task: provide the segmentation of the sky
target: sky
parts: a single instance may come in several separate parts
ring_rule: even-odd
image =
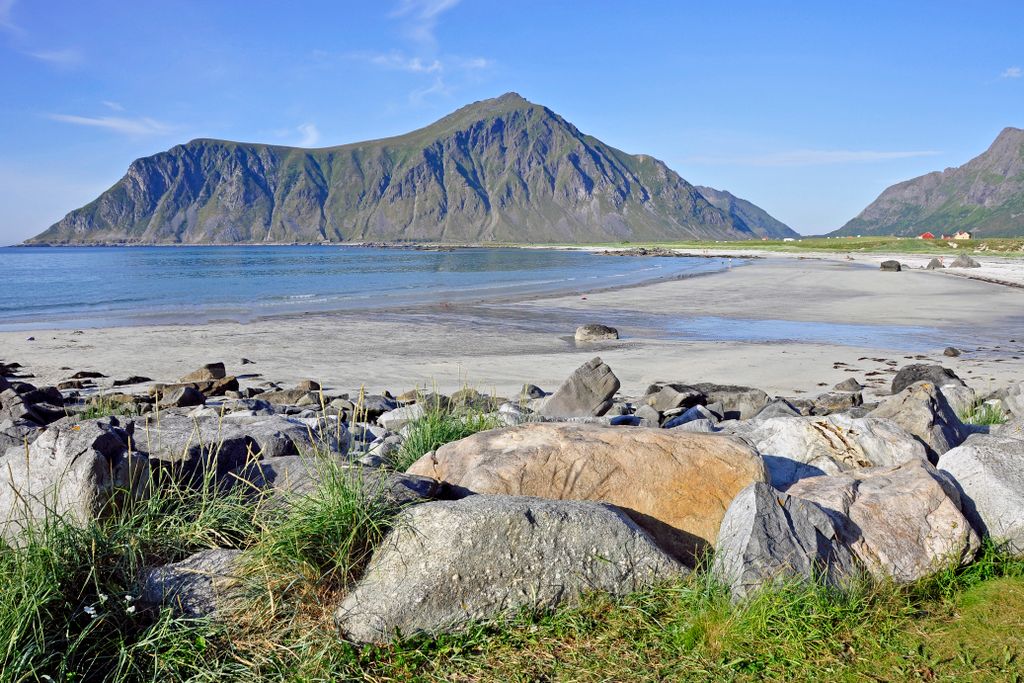
[[[427,124],[464,104],[514,91],[559,113],[585,132],[625,151],[659,157],[692,183],[725,189],[754,202],[801,233],[818,234],[840,227],[894,182],[964,163],[984,150],[1005,126],[1024,127],[1024,2],[820,2],[590,2],[459,0],[380,0],[376,2],[124,0],[0,0],[0,245],[33,236],[118,181],[132,160],[198,137],[308,146],[327,146],[400,134]]]

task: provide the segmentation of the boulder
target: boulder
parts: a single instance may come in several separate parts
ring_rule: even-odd
[[[188,476],[205,472],[212,466],[217,477],[255,460],[310,453],[315,450],[345,454],[350,445],[350,435],[344,426],[325,422],[323,428],[279,415],[267,416],[204,417],[194,418],[174,413],[141,417],[136,426],[133,446],[146,454],[163,469]]]
[[[913,364],[901,368],[892,381],[891,394],[898,394],[914,383],[922,381],[933,382],[941,391],[954,411],[962,413],[970,411],[976,403],[977,397],[974,391],[960,378],[952,370],[936,364]]]
[[[18,447],[24,448],[28,444],[32,443],[44,430],[37,424],[23,420],[16,421],[3,420],[0,423],[0,454],[6,453],[9,448]]]
[[[967,437],[968,433],[941,391],[931,382],[924,381],[913,384],[898,394],[887,399],[869,414],[873,417],[889,419],[920,440],[925,446],[934,461],[945,452],[958,445]]]
[[[843,586],[858,573],[857,566],[850,551],[839,541],[837,531],[829,515],[816,504],[781,492],[764,483],[755,483],[745,488],[733,501],[723,519],[716,545],[712,570],[715,577],[730,587],[734,599],[744,598],[767,584],[799,580],[807,582],[818,581],[830,586]]]
[[[862,391],[864,387],[855,377],[850,377],[834,385],[833,389],[842,392],[852,392],[854,393]]]
[[[369,422],[376,421],[381,415],[398,407],[398,402],[393,398],[389,396],[379,395],[365,395],[358,399],[354,400],[355,405],[354,410],[355,415],[360,419]]]
[[[286,405],[292,405],[313,404],[318,402],[318,396],[314,392],[298,389],[275,390],[265,392],[260,394],[260,398],[265,401],[273,404]]]
[[[382,414],[377,420],[378,424],[389,431],[395,432],[407,425],[426,416],[427,410],[422,402],[400,407]]]
[[[196,370],[186,375],[179,380],[179,383],[185,383],[211,381],[222,379],[226,377],[226,371],[224,363],[218,362],[207,364]]]
[[[901,368],[893,378],[891,388],[891,394],[898,394],[911,385],[921,381],[931,382],[940,388],[949,385],[966,385],[952,370],[936,364],[911,364]]]
[[[780,417],[721,425],[726,432],[742,437],[753,445],[763,456],[773,487],[786,490],[799,480],[824,474],[833,475],[863,467],[896,465],[909,461],[927,461],[926,449],[911,435],[891,421],[878,418],[853,418],[843,414],[819,417]]]
[[[12,387],[0,392],[0,421],[8,421],[13,423],[24,422],[31,422],[42,425],[47,423],[44,420],[23,397],[16,392]]]
[[[708,419],[699,419],[687,422],[671,427],[665,427],[676,431],[698,433],[715,433],[720,431],[716,422]]]
[[[620,383],[609,366],[598,358],[594,358],[576,370],[547,400],[540,412],[544,417],[575,417],[603,415],[611,406],[611,400],[620,387]]]
[[[519,396],[525,397],[527,399],[535,399],[544,398],[547,394],[539,387],[533,384],[524,384]]]
[[[901,272],[902,267],[899,261],[893,260],[886,260],[881,262],[880,267],[880,271],[897,272]]]
[[[657,547],[648,535],[621,511],[607,504],[504,496],[472,496],[463,500],[426,503],[405,510],[372,558],[363,577],[336,610],[335,621],[343,638],[360,643],[387,643],[396,637],[453,630],[471,621],[493,620],[523,609],[542,610],[578,603],[582,595],[596,590],[622,596],[659,582],[681,576],[686,570]]]
[[[185,385],[170,389],[165,393],[157,394],[158,398],[157,402],[159,407],[163,408],[186,407],[204,405],[206,400],[203,394],[191,386]]]
[[[1016,417],[1024,417],[1024,382],[1017,383],[1007,388],[1001,400],[1008,411]]]
[[[732,419],[746,420],[758,414],[770,401],[769,396],[763,391],[756,388],[731,385],[722,385],[711,383],[698,383],[693,386],[704,395],[706,404],[721,404],[724,411],[722,418],[727,420]]]
[[[473,493],[520,495],[557,499],[604,501],[621,507],[673,555],[691,563],[716,539],[722,516],[734,496],[751,482],[768,480],[764,464],[756,452],[741,441],[726,436],[637,427],[626,429],[567,423],[536,423],[485,432],[443,446],[421,458],[407,470],[411,474],[430,476],[448,485],[455,496]]]
[[[1013,436],[1004,436],[1001,430],[998,435],[974,434],[961,445],[946,452],[939,460],[939,469],[950,474],[955,481],[961,497],[962,510],[977,531],[1005,544],[1011,552],[1024,557],[1024,440]]]
[[[181,561],[148,570],[142,578],[141,602],[147,605],[168,607],[177,615],[192,618],[212,617],[229,609],[232,601],[241,597],[241,551],[226,549],[212,549],[198,552]]]
[[[863,396],[859,391],[854,393],[846,391],[823,393],[815,398],[812,414],[817,415],[827,415],[846,411],[857,407],[863,404]]]
[[[282,456],[248,464],[233,471],[229,476],[230,485],[249,488],[256,492],[273,493],[285,500],[293,496],[306,496],[314,493],[324,477],[343,478],[353,486],[361,486],[367,500],[375,499],[379,496],[395,507],[400,507],[429,500],[438,494],[439,486],[435,479],[346,464],[339,458],[329,461],[320,458],[305,456]]]
[[[618,329],[600,324],[587,324],[577,328],[574,337],[576,342],[589,342],[605,340],[614,340],[619,338]]]
[[[112,384],[113,387],[127,386],[144,383],[153,381],[151,378],[143,376],[132,375],[123,379],[115,379]]]
[[[61,390],[56,387],[51,386],[38,388],[21,394],[22,399],[29,404],[34,404],[45,403],[54,406],[63,406],[64,402],[64,398]]]
[[[110,505],[120,502],[123,498],[140,497],[145,494],[149,471],[147,458],[129,449],[129,434],[114,420],[88,420],[64,427],[51,426],[39,435],[28,447],[15,446],[0,457],[0,535],[8,539],[16,539],[26,526],[57,515],[69,520],[83,524],[108,512]]]
[[[319,383],[311,379],[304,379],[299,381],[295,388],[300,391],[307,392],[319,392],[322,388]]]
[[[775,398],[763,407],[752,419],[761,420],[777,417],[798,416],[802,415],[801,410],[794,405],[791,401],[783,398]],[[808,406],[809,409],[813,406]]]
[[[847,546],[861,565],[874,577],[908,583],[928,576],[949,566],[967,564],[972,560],[980,544],[978,536],[960,510],[959,496],[953,485],[927,462],[912,461],[892,467],[870,468],[845,472],[839,475],[804,479],[794,484],[787,493],[818,504],[831,516],[843,544]]]
[[[937,258],[932,258],[926,266],[926,269],[931,270],[944,269],[945,267],[942,262]]]
[[[698,420],[707,420],[714,424],[718,422],[719,418],[705,406],[701,405],[697,405],[688,409],[681,414],[671,418],[664,423],[664,428],[669,429],[675,428],[690,422]]]
[[[963,354],[960,350],[955,347],[950,346],[945,348],[942,354],[947,357],[958,357]]]
[[[980,263],[966,254],[961,254],[948,266],[951,268],[975,268],[982,267]]]
[[[656,391],[650,392],[642,399],[644,404],[661,413],[678,408],[687,409],[706,401],[706,397],[697,389],[683,384],[666,384],[652,387]]]

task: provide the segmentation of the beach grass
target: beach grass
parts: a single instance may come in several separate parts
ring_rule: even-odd
[[[405,471],[423,455],[445,444],[462,439],[482,431],[496,428],[502,425],[491,415],[471,407],[445,406],[437,404],[428,407],[423,416],[410,423],[408,432],[393,466],[400,471]]]
[[[106,396],[101,395],[90,399],[83,409],[78,415],[78,419],[86,420],[114,416],[133,416],[137,415],[137,410],[135,405],[130,403],[123,403]]]
[[[1000,405],[982,400],[979,400],[961,412],[958,416],[962,422],[975,425],[988,426],[1002,424],[1007,421],[1007,415]]]

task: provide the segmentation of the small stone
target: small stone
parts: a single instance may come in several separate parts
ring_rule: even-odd
[[[958,357],[963,353],[955,347],[950,346],[945,348],[942,355],[949,357]]]
[[[524,384],[522,389],[520,395],[528,399],[534,399],[543,398],[547,395],[545,391],[539,387],[533,384]]]
[[[880,271],[897,272],[901,272],[902,267],[899,261],[893,260],[885,260],[880,265]]]

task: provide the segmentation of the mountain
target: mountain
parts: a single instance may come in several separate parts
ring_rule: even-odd
[[[94,201],[73,212],[27,243],[75,244],[90,243],[237,243],[402,240],[460,242],[604,242],[629,240],[742,239],[758,235],[739,213],[721,210],[662,162],[649,156],[627,154],[583,133],[549,109],[512,93],[468,105],[424,128],[398,137],[318,149],[198,139],[132,163],[124,177]]]
[[[736,221],[744,223],[757,237],[766,237],[772,239],[777,239],[789,237],[796,238],[801,236],[785,224],[773,217],[764,210],[749,201],[737,197],[727,191],[715,189],[703,186],[697,186],[697,190],[712,204],[730,216]]]
[[[894,235],[909,236],[928,231],[938,234],[967,230],[980,237],[1024,236],[1024,129],[1006,128],[1001,132],[987,151],[962,166],[928,174],[890,187],[862,212],[831,235]]]

